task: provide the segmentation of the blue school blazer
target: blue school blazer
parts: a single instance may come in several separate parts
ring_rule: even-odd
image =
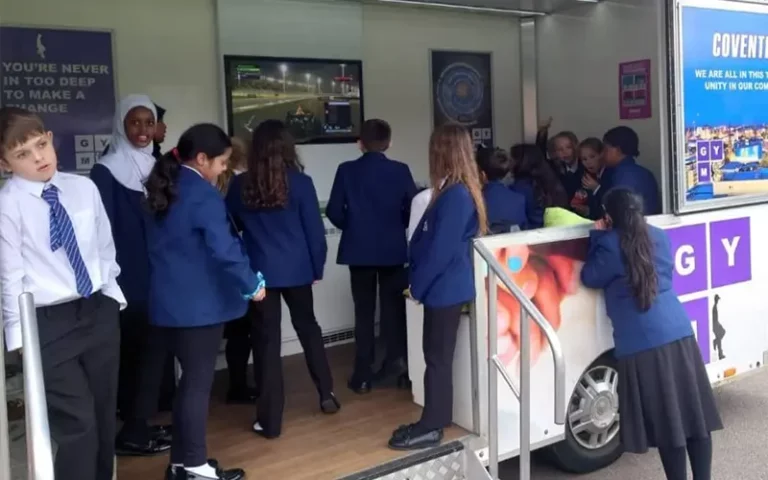
[[[655,215],[661,213],[661,205],[658,184],[653,174],[646,168],[638,164],[633,157],[625,157],[619,164],[611,168],[606,168],[600,179],[600,187],[597,193],[593,196],[590,211],[602,212],[602,196],[613,187],[624,187],[632,190],[643,198],[645,215]]]
[[[521,231],[527,228],[526,201],[525,196],[513,190],[500,181],[492,181],[483,186],[483,195],[486,206],[489,229],[491,234],[509,233],[512,226],[518,226]]]
[[[558,172],[558,176],[565,190],[569,206],[577,191],[582,188],[582,178],[584,174],[584,169],[581,163],[579,162],[574,172],[568,171],[564,165],[561,171]]]
[[[150,276],[149,301],[151,324],[164,327],[198,327],[226,322],[244,316],[248,301],[242,297],[254,293],[259,283],[244,252],[239,238],[233,232],[223,198],[216,188],[191,169],[182,167],[177,180],[177,197],[163,219],[151,218],[147,223]]]
[[[407,248],[406,231],[409,219],[411,202],[416,193],[416,187],[408,166],[403,163],[391,160],[382,153],[368,152],[356,160],[345,162],[338,167],[326,209],[326,215],[333,225],[342,231],[337,260],[337,264],[355,266],[392,266],[405,264],[407,260]]]
[[[479,228],[477,212],[469,190],[462,184],[454,184],[442,191],[425,213],[414,233],[410,242],[409,257],[410,267],[409,276],[411,296],[426,307],[435,308],[446,307],[468,302],[475,298],[474,278],[472,264],[471,243]]]
[[[634,354],[670,343],[692,335],[693,331],[687,314],[672,287],[674,263],[669,240],[665,232],[659,228],[648,226],[653,246],[653,261],[658,281],[658,294],[648,311],[644,312],[639,309],[628,286],[626,266],[621,253],[618,233],[612,230],[590,232],[590,244],[587,259],[581,271],[581,282],[589,288],[603,289],[607,313],[613,325],[614,330],[615,356],[620,357]]]
[[[540,205],[536,198],[534,186],[531,180],[527,178],[522,178],[516,180],[509,188],[513,191],[523,196],[525,201],[526,219],[527,217],[526,229],[536,229],[544,227],[544,207]]]
[[[234,178],[227,194],[226,203],[235,221],[242,230],[244,243],[253,270],[262,272],[268,282],[268,287],[281,288],[308,285],[314,281],[322,279],[327,253],[325,229],[315,188],[311,177],[300,172],[291,170],[287,173],[288,185],[288,202],[284,208],[250,209],[243,204],[242,197],[243,186],[247,173],[241,174]]]
[[[95,164],[90,173],[90,177],[98,188],[110,222],[116,250],[116,260],[122,270],[116,280],[123,291],[130,309],[147,310],[149,287],[149,258],[146,239],[146,223],[149,217],[145,202],[144,193],[126,188],[115,179],[108,168],[100,164]]]

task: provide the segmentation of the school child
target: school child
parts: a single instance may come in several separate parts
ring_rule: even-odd
[[[545,159],[540,149],[535,144],[517,144],[511,148],[513,184],[509,188],[525,197],[526,218],[527,216],[526,229],[533,229],[544,227],[544,216],[546,208],[568,208],[568,202],[566,193],[556,174]]]
[[[167,127],[165,120],[166,109],[156,104],[154,104],[157,113],[156,122],[155,134],[153,138],[153,146],[152,155],[156,158],[160,158],[162,155],[162,144],[164,143],[167,131]]]
[[[219,127],[211,124],[199,124],[188,129],[179,139],[178,145],[157,162],[146,183],[147,201],[152,217],[147,223],[147,232],[150,267],[149,307],[151,324],[159,328],[153,338],[164,343],[179,361],[182,372],[173,409],[173,423],[178,429],[173,436],[170,463],[165,475],[169,479],[241,480],[245,475],[241,469],[222,470],[215,461],[208,461],[206,453],[206,429],[210,394],[219,346],[225,323],[244,315],[249,300],[261,301],[265,296],[264,280],[260,273],[253,272],[238,237],[231,227],[224,200],[213,184],[218,176],[224,171],[231,152],[231,140]]]
[[[229,386],[226,399],[229,404],[250,404],[255,402],[258,397],[258,390],[249,386],[247,380],[248,361],[252,351],[251,326],[251,320],[247,314],[226,324],[223,335],[226,340],[225,355],[229,377]],[[240,137],[231,137],[232,151],[226,170],[216,179],[216,186],[225,197],[235,177],[247,170],[247,145]],[[254,358],[254,372],[257,378],[260,371],[257,365],[257,358]]]
[[[337,264],[349,266],[355,317],[356,360],[353,373],[348,383],[349,388],[359,394],[369,393],[374,376],[372,372],[375,355],[375,316],[377,284],[379,292],[380,324],[386,343],[386,357],[374,379],[381,381],[393,377],[402,385],[407,383],[407,350],[404,290],[407,286],[405,264],[407,260],[406,228],[408,224],[411,201],[417,191],[408,165],[387,158],[386,153],[391,143],[391,127],[384,120],[372,119],[362,124],[359,145],[363,155],[356,160],[343,163],[338,167],[325,213],[330,222],[342,231],[337,260]]]
[[[583,172],[581,180],[581,185],[571,200],[571,209],[582,216],[588,218],[595,220],[599,219],[603,214],[602,208],[596,208],[592,209],[591,206],[595,206],[593,200],[594,192],[598,187],[604,168],[602,159],[603,145],[600,139],[594,137],[590,137],[582,141],[579,147],[579,160],[583,168]]]
[[[155,114],[155,126],[153,138],[152,156],[158,159],[162,154],[162,144],[165,140],[167,130],[167,126],[164,120],[164,118],[166,111],[163,107],[153,103]],[[110,150],[110,144],[107,144],[102,152],[102,157],[108,154]]]
[[[661,213],[661,201],[657,182],[653,174],[647,169],[636,162],[636,158],[639,154],[639,138],[636,132],[628,126],[619,126],[607,131],[603,137],[603,159],[606,169],[601,177],[599,187],[595,189],[593,203],[590,208],[600,208],[602,194],[615,187],[625,187],[631,189],[643,199],[643,211],[645,215],[655,215]]]
[[[118,413],[124,424],[116,439],[117,454],[147,456],[167,452],[170,448],[170,426],[148,427],[148,421],[157,413],[162,381],[167,370],[173,376],[173,359],[162,345],[157,345],[147,342],[153,333],[149,323],[148,304],[149,260],[145,235],[146,210],[144,203],[144,183],[155,163],[152,153],[152,141],[155,131],[155,106],[146,95],[129,95],[122,99],[117,106],[109,150],[92,169],[90,176],[98,188],[112,229],[118,262],[121,266],[121,273],[117,280],[128,301],[128,307],[120,313],[120,372],[118,386]]]
[[[82,176],[57,171],[57,156],[53,146],[53,137],[38,116],[23,109],[7,107],[0,109],[0,157],[3,168],[13,174],[0,191],[0,284],[7,349],[12,351],[23,347],[18,296],[27,291],[34,296],[39,331],[40,351],[51,436],[58,448],[54,463],[55,478],[86,480],[110,480],[113,472],[118,367],[119,361],[119,310],[126,307],[126,300],[116,280],[121,271],[116,259],[110,224],[98,191],[92,181]]]
[[[320,409],[327,414],[336,413],[341,407],[333,392],[333,382],[322,338],[322,332],[315,316],[313,305],[313,284],[322,280],[327,251],[324,226],[315,188],[311,178],[304,173],[291,136],[283,123],[277,120],[268,120],[260,124],[253,132],[247,172],[235,178],[227,196],[227,204],[236,222],[243,229],[243,240],[253,268],[262,271],[269,280],[266,300],[251,311],[255,352],[258,356],[259,375],[257,417],[253,425],[254,432],[267,438],[280,436],[285,398],[281,363],[281,297],[285,300],[291,315],[291,320],[303,349],[308,369],[318,392]]]
[[[499,149],[483,149],[478,152],[476,157],[480,172],[481,178],[484,182],[483,189],[483,196],[487,210],[489,233],[493,234],[506,233],[516,230],[525,230],[527,222],[525,197],[521,194],[510,189],[503,182],[510,174],[510,158],[506,151]]]
[[[563,131],[554,136],[549,142],[548,146],[553,163],[556,167],[556,171],[565,190],[569,204],[571,203],[576,192],[581,186],[581,181],[583,173],[583,168],[579,162],[578,153],[578,147],[579,143],[578,139],[574,133],[569,131]]]
[[[453,407],[452,366],[462,307],[475,298],[471,248],[472,238],[487,233],[487,217],[477,167],[474,160],[472,139],[466,129],[454,124],[439,126],[432,134],[429,149],[430,178],[434,193],[430,204],[411,240],[409,252],[410,275],[410,292],[413,298],[424,306],[423,346],[426,368],[424,377],[425,403],[421,418],[417,423],[399,427],[393,433],[388,445],[394,449],[418,449],[438,445],[443,438],[443,429],[451,424]]]
[[[723,427],[698,345],[689,319],[672,286],[674,264],[669,240],[665,232],[646,223],[643,213],[643,199],[629,189],[619,187],[606,192],[604,198],[605,214],[590,234],[588,257],[581,272],[581,279],[585,286],[604,290],[607,313],[611,320],[619,375],[619,390],[621,398],[620,435],[625,452],[644,453],[654,447],[658,448],[667,478],[671,480],[687,480],[686,448],[690,459],[694,480],[709,480],[711,476],[712,443],[710,433]]]

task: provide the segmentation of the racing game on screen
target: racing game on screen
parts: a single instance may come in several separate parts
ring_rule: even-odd
[[[284,122],[298,143],[337,143],[357,140],[362,121],[361,98],[361,65],[360,61],[306,60],[254,57],[226,57],[225,61],[230,128],[233,134],[249,140],[252,131],[262,122],[269,119],[277,119]]]

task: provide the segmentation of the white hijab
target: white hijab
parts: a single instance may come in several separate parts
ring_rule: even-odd
[[[131,190],[144,192],[144,183],[149,175],[156,161],[153,155],[153,142],[142,148],[137,148],[127,139],[124,126],[125,118],[131,110],[137,107],[143,107],[148,109],[157,117],[156,108],[150,98],[145,95],[134,94],[124,97],[117,106],[114,119],[112,136],[107,154],[100,159],[99,163],[108,168],[117,182]]]

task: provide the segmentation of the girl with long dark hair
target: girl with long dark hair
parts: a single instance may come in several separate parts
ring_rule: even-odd
[[[511,188],[524,196],[526,201],[527,228],[532,229],[544,227],[544,213],[547,208],[568,208],[567,194],[555,172],[547,161],[539,147],[533,144],[517,144],[511,148],[513,184]]]
[[[686,450],[691,463],[694,480],[709,480],[711,476],[712,442],[710,432],[723,428],[698,344],[686,312],[672,288],[674,262],[669,241],[665,232],[645,222],[642,197],[625,188],[615,188],[605,193],[603,200],[605,214],[590,234],[589,254],[581,272],[581,280],[586,287],[604,290],[606,309],[614,330],[615,355],[618,361],[619,381],[618,387],[621,398],[620,435],[625,452],[644,453],[650,448],[658,448],[668,480],[687,480]]]
[[[173,424],[179,427],[173,436],[170,463],[166,477],[206,480],[241,480],[245,475],[242,469],[222,470],[217,463],[208,460],[206,449],[206,431],[210,393],[224,324],[244,315],[249,301],[259,302],[265,297],[264,278],[253,271],[229,219],[223,198],[213,184],[225,169],[232,149],[229,137],[216,125],[200,124],[192,127],[182,134],[176,147],[157,161],[146,183],[147,203],[152,214],[147,230],[150,270],[149,302],[151,323],[159,328],[152,340],[165,344],[180,362],[182,371],[173,410]]]
[[[253,350],[259,358],[254,363],[262,370],[256,373],[258,385],[257,418],[253,425],[254,432],[267,438],[280,436],[285,398],[281,362],[281,297],[285,300],[291,315],[291,321],[301,343],[309,370],[318,392],[321,411],[328,414],[336,413],[341,407],[333,392],[333,382],[323,343],[322,332],[316,320],[313,305],[313,284],[322,280],[327,251],[324,226],[313,180],[304,173],[292,138],[282,121],[268,120],[259,125],[253,132],[247,171],[233,179],[226,199],[229,210],[242,230],[244,243],[253,269],[262,271],[269,280],[266,301],[249,309],[255,342]]]

